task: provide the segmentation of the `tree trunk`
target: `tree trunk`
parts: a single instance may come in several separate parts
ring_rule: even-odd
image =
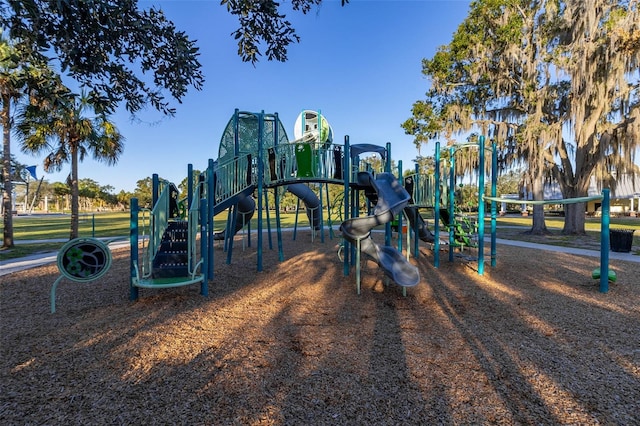
[[[544,205],[538,204],[533,204],[533,216],[532,227],[529,234],[538,235],[545,235],[549,233],[548,228],[547,230],[544,214]],[[544,179],[541,173],[536,173],[536,175],[532,177],[532,185],[533,199],[539,201],[544,200]]]
[[[3,94],[2,99],[3,107],[1,113],[1,120],[3,128],[3,170],[2,174],[3,192],[3,225],[4,229],[3,234],[3,242],[2,247],[7,248],[12,248],[14,244],[12,213],[12,193],[11,170],[10,130],[10,96]]]
[[[70,239],[78,238],[79,230],[79,199],[78,176],[78,150],[75,142],[71,141],[70,140],[71,152],[71,216]]]
[[[565,220],[562,233],[568,235],[586,235],[585,226],[585,203],[565,204]]]

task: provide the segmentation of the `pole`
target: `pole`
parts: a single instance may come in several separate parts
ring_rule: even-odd
[[[600,282],[599,291],[603,293],[608,293],[609,260],[610,238],[609,228],[610,226],[610,189],[603,189],[602,192],[603,198],[602,202],[601,231],[601,241],[600,276]]]
[[[133,301],[137,300],[139,295],[139,289],[134,285],[134,281],[138,278],[138,227],[138,199],[133,197],[130,201],[130,300]]]
[[[478,208],[478,274],[483,276],[484,270],[484,234],[485,228],[484,224],[485,214],[484,193],[485,173],[485,139],[484,135],[481,135],[478,140],[479,150],[479,177],[478,200],[479,205]]]
[[[440,186],[440,182],[441,178],[440,173],[440,142],[438,141],[435,145],[435,183],[434,208],[434,267],[439,268],[439,251],[440,249],[439,232],[440,198],[441,197]]]

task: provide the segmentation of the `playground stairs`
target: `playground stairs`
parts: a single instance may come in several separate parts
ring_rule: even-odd
[[[159,249],[153,261],[152,268],[152,274],[153,278],[164,278],[185,277],[189,275],[188,266],[188,221],[169,221],[168,226],[163,235]]]

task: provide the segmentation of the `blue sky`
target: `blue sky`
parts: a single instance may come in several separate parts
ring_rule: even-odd
[[[126,138],[125,150],[117,165],[112,167],[86,159],[79,167],[79,178],[92,178],[101,185],[112,185],[115,191],[134,191],[137,181],[155,173],[178,184],[185,176],[190,162],[197,169],[204,169],[209,158],[216,159],[222,131],[236,108],[246,111],[278,113],[291,140],[296,117],[304,109],[320,110],[332,126],[336,142],[341,142],[349,134],[351,143],[372,143],[382,145],[391,142],[393,160],[402,160],[404,169],[413,168],[413,160],[418,153],[411,137],[405,134],[400,126],[410,115],[412,104],[424,96],[429,84],[421,73],[421,60],[432,56],[438,47],[449,42],[454,31],[466,16],[470,2],[451,0],[353,0],[343,8],[338,0],[324,0],[321,6],[307,14],[293,13],[288,15],[302,41],[289,47],[287,63],[269,62],[263,59],[255,66],[241,61],[237,54],[237,45],[231,34],[237,27],[237,21],[217,0],[187,1],[142,1],[140,7],[159,5],[179,29],[198,41],[206,81],[203,91],[191,90],[181,104],[174,103],[178,113],[173,118],[164,117],[151,109],[140,114],[138,121],[132,121],[128,112],[121,110],[111,118]],[[42,176],[42,159],[23,154],[14,148],[18,161],[27,165],[38,164],[38,177]],[[68,166],[59,173],[46,174],[45,179],[51,182],[64,181],[70,170]],[[423,156],[434,150],[431,145],[422,149]]]

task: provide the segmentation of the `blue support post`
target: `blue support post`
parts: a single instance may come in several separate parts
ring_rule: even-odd
[[[403,223],[403,212],[399,212],[397,219],[398,227],[398,251],[402,251],[403,244],[402,243],[403,236],[402,231]],[[402,160],[398,160],[398,168],[397,170],[398,174],[398,178],[402,185]],[[409,228],[407,231],[407,235],[410,233]],[[409,249],[409,247],[406,248]]]
[[[271,251],[273,248],[272,235],[271,224],[271,220],[269,211],[269,207],[268,190],[263,190],[264,194],[264,198],[266,217],[267,230],[268,240],[268,246]],[[250,232],[249,235],[249,246],[251,246],[250,239]]]
[[[207,231],[208,256],[208,272],[206,276],[213,277],[214,273],[214,219],[215,197],[215,181],[214,177],[215,173],[213,158],[208,160],[207,179],[207,192],[206,196],[207,202],[207,213],[205,218],[203,218],[203,224],[207,227]]]
[[[386,159],[384,171],[391,174],[391,146],[390,142],[387,142],[386,147]],[[387,222],[385,225],[385,246],[391,246],[391,223]]]
[[[603,197],[601,209],[602,214],[601,217],[601,249],[600,268],[600,280],[599,291],[603,293],[608,293],[609,261],[610,239],[609,227],[610,228],[610,189],[603,189],[602,192]]]
[[[208,212],[207,198],[201,198],[200,212],[200,229],[201,237],[200,241],[201,247],[201,256],[203,260],[202,271],[204,276],[201,285],[201,295],[208,297],[208,281],[210,276],[208,273],[209,268],[208,253],[209,249],[207,236],[209,233],[206,226],[206,219]]]
[[[440,184],[441,177],[440,174],[440,142],[435,142],[435,184],[434,207],[434,236],[435,240],[434,245],[434,267],[439,268],[439,253],[440,249],[439,230],[440,198],[441,197]]]
[[[138,253],[138,238],[139,234],[138,227],[138,214],[139,212],[138,199],[133,197],[130,201],[130,279],[130,300],[133,301],[137,300],[139,296],[139,288],[133,285],[135,279],[137,275],[136,269],[138,265],[139,258]]]
[[[321,243],[324,243],[324,216],[323,212],[324,208],[324,203],[322,187],[322,183],[318,183],[319,193],[319,205],[318,209],[319,213],[320,239]],[[311,223],[312,234],[313,236],[315,231],[313,223]],[[320,166],[323,168],[324,170],[324,166]]]
[[[454,211],[456,183],[455,174],[455,151],[454,147],[450,147],[449,151],[450,155],[449,180],[449,204],[448,208],[450,220],[449,227],[449,262],[453,262],[454,255],[453,251],[454,247],[454,233],[455,211]]]
[[[491,202],[491,266],[496,267],[497,251],[497,243],[496,239],[497,231],[497,202],[493,200]],[[495,140],[492,143],[492,157],[491,180],[491,197],[497,197],[497,176],[498,172],[497,159],[498,158],[497,151],[497,146]]]
[[[159,178],[158,174],[152,174],[152,203],[151,208],[155,207],[159,197]]]
[[[189,212],[191,207],[193,194],[193,182],[194,184],[193,175],[193,166],[192,164],[188,164],[187,177],[187,202],[186,211]]]
[[[280,209],[280,201],[278,193],[278,187],[275,187],[274,190],[275,205],[276,213],[277,240],[278,252],[280,261],[284,261],[281,224]]]
[[[349,136],[345,134],[344,143],[343,172],[344,186],[344,197],[343,201],[344,207],[344,220],[348,220],[350,211],[350,187],[351,169]],[[343,275],[348,277],[350,268],[349,263],[350,245],[347,240],[343,238]]]
[[[419,255],[419,235],[418,220],[416,220],[414,224],[414,230],[413,228],[414,236],[414,258],[418,259]],[[417,162],[415,165],[415,171],[414,188],[419,188],[420,182],[419,168],[419,164]],[[419,209],[416,205],[417,211],[419,215]],[[415,203],[415,198],[414,201]]]
[[[484,222],[485,218],[484,187],[485,179],[485,139],[484,135],[481,135],[478,140],[479,152],[479,171],[478,204],[478,274],[483,276],[484,270],[484,236],[485,226]]]
[[[263,175],[264,169],[262,161],[262,153],[264,145],[263,135],[264,131],[264,110],[258,116],[258,153],[259,157],[258,162],[258,169],[257,186],[258,192],[257,196],[258,200],[257,210],[258,208],[257,245],[257,271],[259,272],[263,270],[263,256],[262,249],[263,237],[262,233],[263,229],[262,219],[263,199]],[[247,167],[251,167],[250,163]]]

